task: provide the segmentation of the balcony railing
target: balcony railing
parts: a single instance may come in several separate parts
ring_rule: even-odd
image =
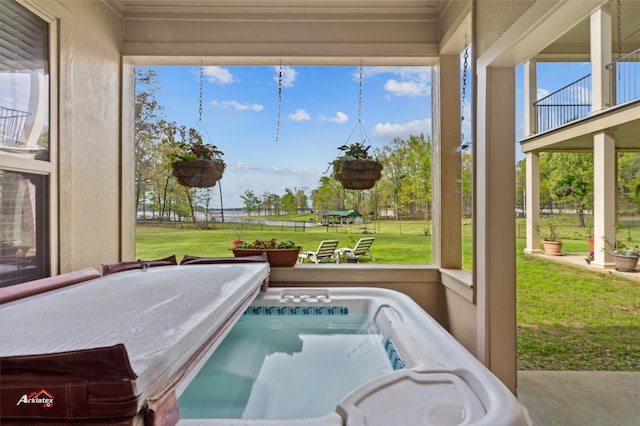
[[[536,111],[537,124],[536,125],[537,133],[541,133],[551,129],[559,127],[568,122],[585,117],[591,112],[591,73],[576,81],[544,97],[533,104]]]
[[[611,95],[610,105],[613,106],[617,105],[640,98],[640,49],[638,49],[606,65],[606,69],[610,71],[611,79],[610,91]]]
[[[0,145],[9,146],[21,146],[25,144],[25,142],[20,140],[21,135],[27,118],[30,113],[0,106]]]

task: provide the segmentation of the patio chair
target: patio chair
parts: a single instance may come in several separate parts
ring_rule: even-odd
[[[339,240],[323,240],[316,251],[306,251],[299,254],[298,259],[298,263],[304,263],[305,260],[309,260],[317,264],[324,261],[328,261],[336,263],[340,262],[339,261],[339,257],[336,252]]]
[[[371,251],[371,247],[375,241],[375,237],[366,237],[360,239],[357,243],[354,248],[342,248],[337,250],[338,256],[345,256],[347,260],[350,259],[358,259],[363,256],[368,256],[371,261],[375,261]]]

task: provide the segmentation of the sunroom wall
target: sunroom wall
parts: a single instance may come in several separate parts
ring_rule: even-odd
[[[100,264],[120,260],[120,208],[122,202],[120,181],[121,163],[121,41],[122,27],[120,19],[101,2],[60,1],[59,5],[68,12],[61,16],[59,44],[60,58],[59,105],[59,260],[61,273],[92,266],[100,269]],[[39,2],[41,6],[47,7],[47,3]]]

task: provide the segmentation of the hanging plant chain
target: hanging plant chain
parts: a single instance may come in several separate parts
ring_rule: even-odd
[[[282,66],[281,62],[279,67],[278,88],[278,105],[277,116],[276,131],[276,135],[275,139],[277,143],[279,141],[280,127],[281,112],[282,98]]]
[[[202,64],[201,63],[200,70],[200,78],[199,85],[200,83],[199,90],[200,90],[199,95],[199,121],[202,121],[203,103],[203,72],[204,68]]]
[[[461,109],[461,123],[464,122],[464,110],[466,94],[467,86],[467,76],[468,66],[469,50],[469,46],[465,36],[465,41],[463,71],[463,75],[462,86],[460,107]],[[460,149],[462,150],[468,147],[464,142],[464,135],[461,131],[461,144]]]

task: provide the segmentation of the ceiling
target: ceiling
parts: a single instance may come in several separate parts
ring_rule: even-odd
[[[586,18],[577,24],[536,56],[538,60],[549,61],[581,61],[588,60],[589,55],[590,19]],[[621,0],[620,5],[620,23],[622,46],[622,52],[630,52],[640,48],[640,0]],[[616,53],[618,49],[617,30],[618,13],[617,0],[611,0],[612,24],[612,51]]]
[[[236,20],[249,21],[355,22],[424,22],[428,25],[442,26],[442,18],[454,3],[460,4],[462,0],[179,0],[102,0],[125,20],[207,20],[221,22],[227,22]],[[535,56],[540,61],[588,61],[589,48],[590,20],[587,18],[570,28],[560,37]],[[629,52],[640,47],[640,0],[620,0],[620,12],[622,43],[622,52]],[[617,53],[617,0],[611,0],[611,8],[613,19],[612,50]],[[507,8],[509,0],[501,0]]]
[[[385,19],[392,17],[404,16],[414,19],[436,19],[449,0],[180,0],[103,0],[117,10],[125,18],[140,18],[144,16],[151,18],[170,18],[179,19],[197,15],[202,18],[217,16],[230,16],[235,15],[269,17],[280,19],[304,15],[321,17],[330,16],[336,19]]]

